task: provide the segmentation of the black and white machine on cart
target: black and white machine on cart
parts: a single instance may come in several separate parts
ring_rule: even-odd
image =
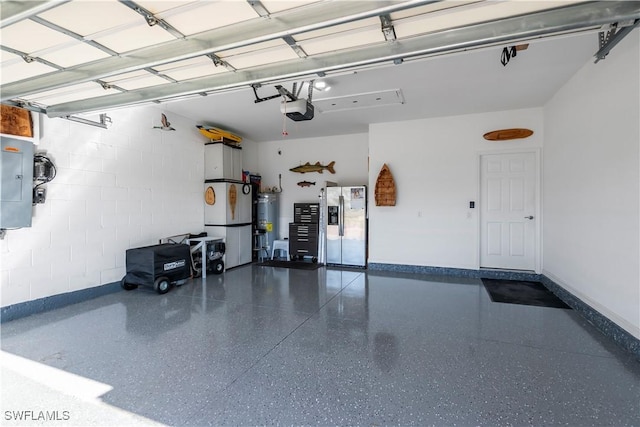
[[[189,244],[178,244],[166,243],[162,244],[130,249],[126,250],[126,274],[121,281],[122,288],[126,290],[132,290],[140,286],[150,286],[161,295],[168,292],[172,284],[181,285],[191,277],[191,253]]]

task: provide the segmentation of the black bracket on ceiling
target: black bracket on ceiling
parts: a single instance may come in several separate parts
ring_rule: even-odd
[[[604,31],[599,32],[599,49],[594,56],[596,57],[594,63],[597,63],[601,60],[605,59],[613,47],[617,44],[629,33],[640,24],[640,19],[636,19],[628,25],[622,26],[619,22],[612,24],[612,28],[605,33]]]
[[[251,84],[256,100],[255,98],[254,103],[258,103],[277,98],[281,97],[281,95],[279,94],[266,97],[259,97],[256,89],[262,86],[259,84]]]
[[[299,88],[298,87],[297,82],[293,82],[292,92],[289,91],[281,85],[274,85],[279,94],[265,97],[260,97],[257,92],[257,89],[262,86],[259,84],[251,84],[256,100],[255,98],[254,103],[258,103],[277,98],[284,97],[288,98],[290,102],[291,101],[295,101],[298,99],[303,85],[301,84]],[[308,101],[311,102],[311,98],[313,89],[313,79],[309,83],[309,90]]]

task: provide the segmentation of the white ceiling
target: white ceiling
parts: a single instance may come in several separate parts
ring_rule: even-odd
[[[30,2],[5,0],[0,3],[0,94],[3,103],[22,106],[55,117],[75,116],[152,102],[171,113],[190,117],[200,124],[221,127],[254,141],[280,139],[285,125],[290,138],[366,132],[369,123],[540,106],[579,68],[589,62],[598,48],[598,33],[616,27],[630,29],[640,21],[640,2],[587,2],[580,0],[540,1],[514,0],[393,0],[389,1],[319,0],[201,0],[62,0]],[[259,97],[277,96],[276,83],[293,92],[293,84],[323,77],[333,87],[329,92],[313,92],[313,101],[318,108],[312,121],[295,122],[284,118],[280,111],[280,97],[255,104],[252,85],[259,85]],[[499,62],[503,48],[525,42],[531,45],[504,66]],[[305,87],[299,97],[308,96]]]
[[[327,92],[314,91],[313,99],[316,109],[313,120],[297,122],[283,118],[280,108],[280,98],[254,104],[255,97],[251,88],[164,104],[165,110],[193,119],[202,124],[225,128],[253,141],[264,141],[282,139],[283,123],[290,139],[368,132],[368,124],[393,121],[543,106],[552,96],[578,69],[586,64],[594,65],[592,59],[598,45],[596,33],[535,42],[504,66],[500,62],[502,48],[496,47],[376,68],[325,78],[332,88]],[[318,111],[318,107],[327,99],[401,88],[405,103],[384,106],[360,107],[332,112]],[[266,85],[258,89],[259,96],[264,97],[278,93],[273,85]],[[284,83],[285,88],[291,89],[292,83]]]

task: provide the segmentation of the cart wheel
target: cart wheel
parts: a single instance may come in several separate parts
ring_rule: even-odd
[[[312,263],[317,263],[318,260],[317,257],[313,257],[312,259]]]
[[[224,272],[224,262],[221,260],[216,260],[218,261],[214,261],[213,264],[212,269],[214,274],[220,274]]]
[[[124,277],[121,281],[121,287],[125,290],[129,291],[137,288],[138,286],[134,284],[132,284],[125,282],[125,278]]]
[[[160,294],[164,294],[168,292],[170,287],[170,283],[168,278],[163,276],[161,276],[156,279],[154,283],[154,288],[156,292]]]

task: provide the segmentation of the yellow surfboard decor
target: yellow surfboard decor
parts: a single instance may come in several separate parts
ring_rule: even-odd
[[[197,127],[201,133],[210,140],[215,141],[220,141],[229,143],[234,144],[240,144],[243,138],[230,132],[219,128],[211,127],[206,127],[199,125],[195,127]]]

